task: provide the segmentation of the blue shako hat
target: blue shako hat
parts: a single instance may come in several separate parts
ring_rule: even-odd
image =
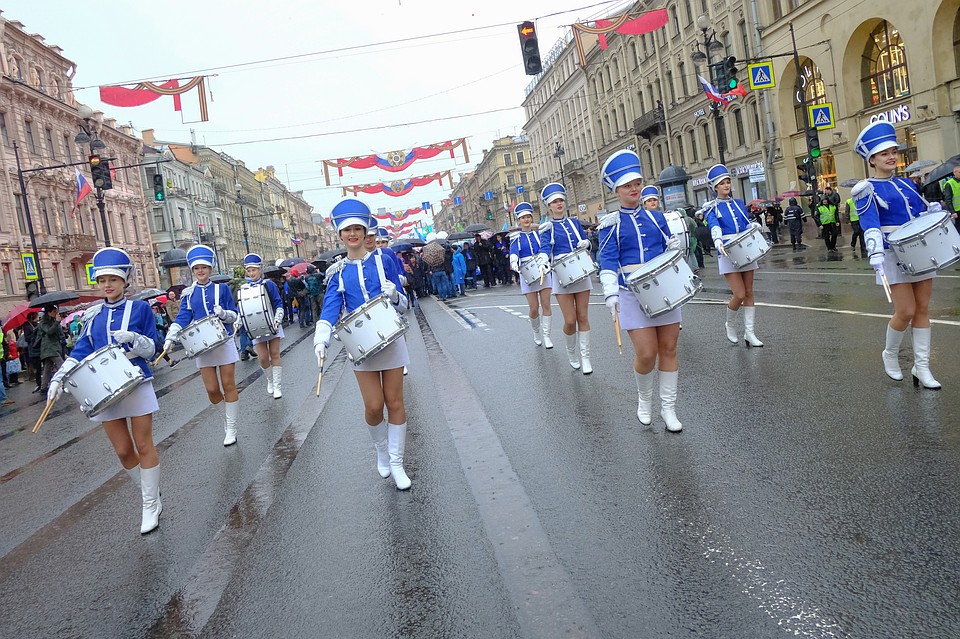
[[[215,260],[215,253],[211,248],[205,245],[199,244],[190,248],[187,252],[187,259],[188,263],[191,268],[196,265],[205,265],[213,267]]]
[[[243,259],[243,264],[244,268],[250,267],[261,268],[262,270],[262,263],[263,261],[261,256],[255,253],[248,253]]]
[[[360,225],[367,229],[375,228],[376,224],[374,219],[368,206],[357,198],[348,197],[343,199],[335,205],[331,211],[330,217],[335,230],[338,232],[343,228],[353,225]]]
[[[711,187],[715,189],[716,185],[724,179],[731,177],[726,167],[722,164],[714,164],[707,172],[707,180]]]
[[[854,146],[856,152],[867,161],[873,155],[886,149],[899,146],[896,136],[896,132],[893,126],[887,122],[877,121],[866,126],[860,133],[857,139]]]
[[[373,216],[371,211],[370,218],[370,223],[367,230],[367,235],[376,235],[379,224],[378,219],[374,216]]]
[[[643,178],[639,157],[632,151],[625,149],[613,154],[606,160],[601,169],[601,176],[603,184],[607,186],[610,191],[614,191],[618,187],[634,180]]]
[[[133,264],[131,258],[127,252],[119,248],[113,247],[99,249],[93,256],[93,273],[94,279],[107,275],[114,275],[122,278],[126,281],[128,281],[133,272]]]
[[[541,197],[546,204],[550,204],[553,200],[561,198],[566,200],[566,191],[563,185],[559,183],[549,183],[541,190]]]
[[[659,201],[660,196],[659,189],[654,185],[646,185],[641,191],[641,203],[645,202],[649,199],[658,199]]]
[[[390,236],[389,230],[385,227],[377,226],[375,230],[375,234],[378,240],[389,240]]]
[[[522,202],[516,205],[514,210],[515,214],[518,219],[522,216],[527,215],[533,216],[534,212],[533,208],[531,204],[527,202]]]

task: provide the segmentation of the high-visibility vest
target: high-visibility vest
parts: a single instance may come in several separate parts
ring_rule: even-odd
[[[828,203],[829,204],[821,204],[818,208],[820,215],[820,220],[821,224],[828,224],[836,222],[836,206]]]
[[[953,212],[960,212],[960,183],[953,176],[947,180],[946,185],[950,187],[952,197],[952,201],[951,203]]]
[[[856,222],[860,219],[856,208],[855,203],[853,198],[849,198],[847,201],[850,222]]]

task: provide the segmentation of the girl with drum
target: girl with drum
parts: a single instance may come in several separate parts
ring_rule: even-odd
[[[510,241],[510,269],[519,274],[521,291],[529,304],[529,318],[534,334],[534,339],[537,346],[544,345],[546,349],[554,348],[550,338],[552,322],[552,311],[550,299],[553,282],[553,273],[547,273],[528,284],[521,272],[521,266],[541,266],[537,257],[540,247],[540,240],[537,232],[533,230],[533,208],[530,203],[520,202],[514,210],[521,230]],[[541,269],[535,268],[538,272],[542,273]],[[540,335],[542,325],[542,341]]]
[[[551,183],[542,188],[541,197],[550,210],[552,217],[540,225],[540,248],[538,252],[539,263],[545,267],[549,265],[551,257],[554,264],[571,254],[580,252],[592,264],[589,256],[590,242],[578,218],[566,216],[566,194],[564,186],[558,183]],[[554,292],[564,319],[563,331],[566,337],[566,347],[571,368],[582,370],[583,374],[591,374],[593,369],[590,360],[590,327],[588,313],[589,296],[592,289],[592,278],[588,275],[565,286],[561,284],[559,277],[554,278],[556,285]],[[577,358],[578,334],[580,354]]]
[[[633,151],[624,150],[614,153],[604,164],[601,171],[602,181],[619,198],[620,210],[604,216],[600,223],[600,245],[599,249],[600,277],[606,304],[615,319],[619,318],[620,326],[627,331],[635,351],[633,366],[638,390],[637,418],[644,425],[651,425],[654,369],[659,362],[661,413],[668,431],[679,432],[683,428],[675,413],[678,382],[677,344],[680,331],[681,311],[679,307],[654,318],[647,317],[634,293],[626,287],[626,278],[648,261],[671,249],[681,249],[681,239],[671,235],[667,220],[660,211],[645,205],[658,195],[655,187],[644,187],[638,156]]]
[[[142,497],[141,533],[145,534],[157,528],[162,509],[159,487],[159,460],[152,433],[152,415],[159,407],[152,380],[152,373],[147,361],[155,355],[156,325],[149,302],[124,299],[124,291],[133,271],[133,264],[129,255],[119,248],[109,247],[98,250],[93,257],[93,274],[98,287],[105,297],[104,302],[84,312],[82,330],[70,355],[51,380],[48,391],[48,401],[55,401],[62,391],[64,377],[90,355],[101,349],[113,345],[124,349],[132,364],[142,369],[145,380],[123,398],[91,417],[92,421],[101,423],[123,467],[134,481],[139,483]]]
[[[214,315],[222,321],[227,333],[231,338],[215,348],[199,355],[195,359],[211,404],[216,405],[225,400],[225,437],[222,445],[229,446],[236,442],[239,407],[239,398],[235,380],[235,364],[240,358],[233,335],[234,331],[233,324],[239,319],[231,291],[226,283],[214,283],[210,279],[215,258],[213,250],[205,245],[196,245],[187,250],[187,260],[196,281],[182,291],[180,311],[167,333],[164,350],[170,350],[182,329],[195,321]]]
[[[887,278],[894,307],[894,313],[886,328],[885,348],[882,352],[882,360],[886,374],[897,382],[904,378],[897,358],[907,326],[912,326],[914,362],[911,372],[915,386],[920,384],[929,389],[940,389],[941,385],[933,376],[929,368],[931,336],[929,309],[935,271],[917,275],[908,275],[899,269],[896,254],[888,246],[886,237],[902,225],[927,212],[935,213],[941,210],[940,203],[927,204],[910,180],[894,176],[898,163],[898,143],[894,126],[878,120],[864,128],[855,142],[855,151],[864,158],[872,169],[873,177],[858,183],[852,191],[870,262],[876,273],[877,285]]]
[[[716,164],[707,171],[708,182],[717,194],[716,200],[705,202],[704,210],[714,244],[718,252],[719,271],[725,278],[732,295],[727,305],[725,327],[727,339],[734,344],[739,343],[738,332],[736,327],[741,307],[743,308],[744,328],[744,340],[748,346],[763,347],[763,343],[754,334],[755,316],[755,302],[753,289],[754,272],[758,267],[758,262],[754,261],[739,268],[735,266],[726,255],[723,248],[725,241],[740,233],[758,225],[750,222],[744,202],[740,199],[732,197],[732,184],[730,174],[723,164]]]
[[[244,291],[263,288],[269,301],[270,307],[267,311],[273,314],[273,318],[277,331],[275,335],[258,337],[252,340],[260,366],[266,379],[267,393],[277,399],[282,397],[281,387],[282,383],[282,365],[280,347],[280,341],[284,336],[282,325],[284,314],[283,300],[276,284],[270,280],[262,280],[262,257],[254,253],[249,253],[244,258],[245,277],[246,281],[241,287],[240,298],[244,298]]]
[[[343,266],[331,277],[326,292],[320,318],[316,326],[314,342],[318,363],[322,365],[334,328],[341,316],[348,314],[380,295],[386,296],[400,316],[405,312],[408,302],[403,290],[397,266],[393,260],[367,251],[364,242],[373,217],[368,206],[356,198],[344,198],[331,211],[331,220],[347,251]],[[406,339],[398,338],[378,353],[353,366],[365,407],[365,420],[376,448],[378,473],[384,478],[392,476],[398,490],[407,490],[412,484],[403,467],[403,460],[407,427],[403,391],[403,369],[409,362]],[[387,420],[383,415],[386,406]]]

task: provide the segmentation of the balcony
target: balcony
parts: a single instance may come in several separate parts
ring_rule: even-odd
[[[78,234],[68,234],[62,236],[63,247],[66,252],[83,253],[95,253],[98,249],[98,241],[96,235]]]
[[[665,131],[665,122],[664,113],[662,107],[658,107],[653,110],[646,112],[634,121],[634,130],[637,135],[648,140]]]
[[[566,163],[563,168],[565,175],[584,174],[584,162],[582,158],[578,158]]]

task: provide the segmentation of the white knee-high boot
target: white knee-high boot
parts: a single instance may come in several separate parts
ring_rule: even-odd
[[[565,335],[566,339],[566,349],[570,366],[576,370],[580,369],[580,365],[578,351],[578,336],[576,332],[571,335]]]
[[[654,381],[654,371],[644,374],[635,372],[635,377],[638,390],[638,402],[637,417],[641,424],[649,426],[652,422],[652,405]]]
[[[665,371],[659,371],[660,383],[661,411],[661,416],[664,420],[666,426],[666,430],[672,432],[679,432],[682,428],[682,424],[678,419],[676,415],[675,408],[677,398],[678,376],[678,371],[667,372]]]
[[[397,489],[402,490],[410,489],[411,481],[406,474],[403,466],[403,462],[407,424],[402,424],[388,424],[388,450],[389,454],[391,475],[393,476]]]
[[[913,338],[913,346],[915,363],[911,370],[914,387],[922,384],[924,388],[931,389],[940,389],[941,385],[933,376],[929,368],[929,357],[931,341],[931,328],[918,328],[914,327],[912,330]]]
[[[379,425],[368,428],[374,443],[377,457],[377,468],[378,472],[382,478],[387,478],[391,475],[390,459],[388,447],[388,427],[385,419]]]
[[[224,447],[234,444],[237,440],[237,423],[239,412],[239,401],[234,402],[225,402],[225,437],[223,443]]]
[[[755,347],[762,347],[765,345],[756,336],[754,332],[755,312],[755,306],[743,306],[744,318],[744,323],[745,329],[744,338],[748,346]]]
[[[593,371],[590,359],[590,331],[581,331],[579,334],[579,341],[581,361],[581,370],[584,375],[591,374]]]
[[[273,376],[273,398],[278,399],[282,397],[281,387],[282,383],[282,366],[272,366]]]
[[[152,468],[141,468],[142,517],[141,534],[147,534],[158,527],[158,520],[162,510],[162,505],[159,494],[159,465]]]
[[[734,344],[737,344],[739,340],[737,334],[737,326],[739,314],[739,310],[732,310],[728,308],[726,310],[726,320],[725,324],[726,336],[729,341]]]
[[[552,325],[552,316],[542,316],[542,330],[543,346],[547,349],[553,349],[553,344],[550,337]]]
[[[266,391],[268,395],[273,395],[273,382],[272,367],[265,367],[267,368],[262,368],[263,374],[266,380]]]
[[[139,487],[141,485],[140,466],[139,463],[137,466],[128,469],[124,469],[129,476],[132,481]]]
[[[531,327],[534,333],[534,340],[536,345],[539,346],[543,343],[540,337],[541,323],[540,316],[535,318],[530,318]]]
[[[896,381],[900,381],[904,378],[899,365],[898,355],[905,331],[898,331],[894,329],[888,324],[886,332],[885,349],[881,352],[885,373],[892,379]]]

